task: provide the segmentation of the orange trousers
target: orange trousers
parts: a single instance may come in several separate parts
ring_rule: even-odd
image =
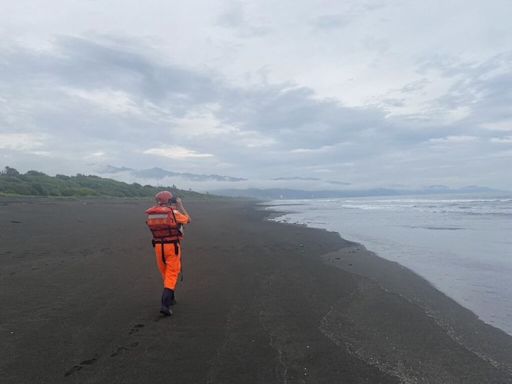
[[[180,272],[181,272],[181,244],[177,245],[177,253],[176,250],[175,244],[170,243],[164,244],[163,251],[164,254],[162,258],[162,244],[155,244],[155,252],[157,265],[162,276],[164,288],[175,290]]]

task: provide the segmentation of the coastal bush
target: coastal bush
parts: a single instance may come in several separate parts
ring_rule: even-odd
[[[3,171],[0,171],[0,194],[9,195],[57,196],[74,197],[98,196],[127,197],[133,198],[140,197],[151,197],[164,188],[172,191],[179,196],[184,197],[206,198],[206,195],[191,191],[180,190],[174,185],[171,187],[158,187],[136,183],[130,184],[93,175],[78,174],[75,176],[70,176],[58,174],[55,176],[50,176],[35,170],[30,170],[24,174],[11,167],[5,167]]]

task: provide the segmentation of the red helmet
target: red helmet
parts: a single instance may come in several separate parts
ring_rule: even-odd
[[[172,201],[171,200],[173,197],[172,193],[168,191],[160,191],[162,192],[159,192],[155,195],[155,199],[157,203],[157,204],[161,205],[168,204]]]

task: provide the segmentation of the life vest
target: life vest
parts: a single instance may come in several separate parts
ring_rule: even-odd
[[[182,237],[181,226],[177,221],[172,207],[164,206],[155,206],[146,210],[147,218],[146,223],[153,236],[153,243],[177,243]]]

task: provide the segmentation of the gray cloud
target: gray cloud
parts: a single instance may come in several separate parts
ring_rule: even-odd
[[[0,69],[0,135],[15,144],[3,146],[0,160],[11,165],[41,164],[44,171],[81,171],[108,164],[140,169],[157,166],[182,172],[206,174],[225,174],[257,180],[281,179],[294,175],[295,182],[348,180],[342,184],[382,184],[401,181],[404,177],[416,182],[434,183],[437,178],[444,182],[479,157],[481,173],[491,167],[495,173],[500,166],[493,156],[496,145],[505,145],[510,133],[497,133],[480,126],[511,119],[512,73],[506,66],[509,55],[499,56],[478,65],[456,63],[442,59],[419,66],[421,72],[438,71],[447,77],[463,75],[437,103],[440,108],[471,108],[465,119],[446,123],[399,116],[390,118],[379,106],[348,107],[333,99],[318,98],[313,89],[287,84],[264,84],[253,87],[239,87],[229,84],[217,75],[163,62],[152,53],[126,41],[60,37],[49,51],[37,51],[17,46],[1,52]],[[424,79],[401,88],[404,95],[421,90],[429,81]],[[29,134],[33,146],[15,147],[23,137],[13,134]],[[492,183],[492,179],[476,175],[471,179]],[[387,101],[400,105],[402,99]],[[68,169],[58,168],[58,164],[67,164]],[[472,136],[472,140],[459,139]]]
[[[465,63],[453,63],[449,66],[444,60],[442,64],[432,66],[430,70],[440,70],[444,75],[454,77],[456,80],[445,95],[437,100],[436,104],[437,108],[466,108],[471,110],[470,114],[460,122],[459,132],[463,131],[469,134],[488,136],[494,133],[480,129],[482,125],[506,121],[512,124],[512,111],[509,106],[512,105],[512,70],[510,64],[512,60],[512,52],[506,52],[495,56],[483,62],[477,64]]]
[[[359,1],[350,3],[350,1],[342,5],[344,9],[340,12],[334,13],[329,13],[318,16],[313,19],[312,24],[313,28],[322,31],[328,32],[337,29],[342,29],[346,27],[351,23],[358,22],[360,18],[366,17],[370,14],[383,8],[386,6],[386,2],[378,0],[371,0],[369,1]]]
[[[241,2],[236,1],[231,3],[223,13],[219,15],[216,21],[216,25],[236,31],[238,37],[247,38],[261,36],[266,34],[269,32],[267,27],[255,24],[251,18],[247,16],[246,6]]]
[[[316,17],[312,24],[313,24],[314,28],[321,30],[326,30],[328,31],[333,29],[344,28],[353,21],[353,15],[347,14],[326,14],[328,15],[323,15]]]
[[[418,92],[424,89],[426,85],[430,83],[428,79],[424,78],[417,80],[407,84],[400,89],[401,93],[413,93]]]

